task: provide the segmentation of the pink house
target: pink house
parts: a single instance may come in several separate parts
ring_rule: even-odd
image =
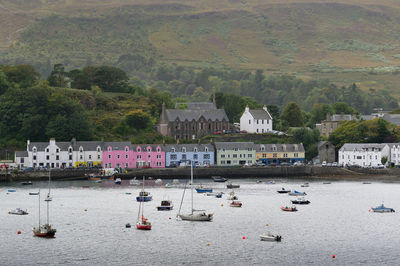
[[[132,146],[130,142],[105,142],[102,154],[103,162],[103,168],[136,168],[135,163],[133,159],[134,157]]]
[[[134,145],[132,146],[133,152],[133,167],[138,168],[143,167],[160,168],[164,168],[165,166],[165,153],[162,149],[162,145],[158,145],[156,144],[152,145],[148,144],[143,144],[141,145]]]

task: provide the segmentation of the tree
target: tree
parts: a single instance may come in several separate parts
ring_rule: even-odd
[[[294,102],[289,102],[285,107],[281,115],[281,119],[286,121],[290,127],[299,127],[303,126],[303,120],[302,113],[299,106]]]
[[[39,81],[40,77],[40,75],[35,69],[33,66],[25,64],[21,65],[11,66],[6,66],[2,67],[3,71],[7,77],[7,81],[15,83],[19,85],[19,86],[24,88],[36,85]]]
[[[48,81],[50,86],[59,87],[66,87],[67,85],[67,81],[66,79],[67,73],[65,72],[63,64],[55,64],[53,70],[48,78]]]
[[[383,165],[385,165],[387,163],[388,159],[388,157],[387,156],[383,156],[381,159],[382,166]]]
[[[0,68],[0,95],[4,93],[9,87],[10,85],[8,81],[6,76],[2,70]]]
[[[138,130],[143,130],[151,128],[152,124],[151,122],[152,118],[149,114],[140,109],[129,112],[126,117],[126,122],[129,127]]]
[[[92,80],[92,84],[99,86],[103,91],[114,92],[128,92],[127,83],[128,85],[128,78],[126,74],[123,70],[114,67],[106,66],[102,66],[100,67],[96,67],[94,71]]]

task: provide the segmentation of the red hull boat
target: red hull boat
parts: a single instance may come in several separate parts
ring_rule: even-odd
[[[297,208],[295,207],[286,207],[288,206],[284,207],[282,205],[281,209],[282,211],[295,212],[297,211]]]
[[[33,235],[37,237],[50,238],[54,238],[55,236],[55,232],[56,234],[55,230],[54,232],[41,233],[37,232],[32,232],[35,234]]]

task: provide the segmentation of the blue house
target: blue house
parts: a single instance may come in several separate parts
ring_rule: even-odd
[[[167,144],[164,146],[165,154],[165,167],[171,167],[180,165],[181,162],[185,163],[189,160],[193,161],[195,165],[214,165],[215,163],[214,153],[214,149],[213,145],[209,144]]]

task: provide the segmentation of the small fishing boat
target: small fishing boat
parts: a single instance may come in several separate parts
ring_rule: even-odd
[[[297,198],[295,200],[291,200],[292,203],[295,204],[305,205],[306,204],[310,204],[310,201],[305,199],[304,197],[301,197]]]
[[[162,200],[160,206],[157,206],[157,210],[160,211],[168,211],[173,209],[173,206],[172,201],[168,200]]]
[[[290,207],[287,206],[283,207],[282,205],[281,210],[283,211],[292,212],[296,212],[297,210],[298,209],[294,206]]]
[[[225,177],[216,176],[212,176],[212,178],[214,181],[215,182],[225,182],[229,179],[223,178]]]
[[[8,214],[19,215],[26,215],[28,214],[27,210],[23,210],[19,208],[14,209],[16,210],[12,210],[8,212]]]
[[[222,198],[223,192],[220,192],[216,193],[215,197],[218,198]]]
[[[292,191],[294,192],[289,192],[288,195],[293,196],[303,196],[308,195],[304,192],[300,192],[296,190]]]
[[[152,197],[149,192],[147,192],[143,190],[139,192],[139,196],[136,197],[137,202],[147,202],[152,200]]]
[[[133,193],[129,192],[125,192],[126,195],[131,195]]]
[[[331,182],[323,182],[323,184],[331,184]]]
[[[227,188],[229,189],[236,188],[240,188],[240,185],[238,184],[232,184],[231,182],[227,184]]]
[[[140,185],[140,181],[135,179],[137,178],[135,177],[129,181],[130,185]]]
[[[16,190],[14,189],[8,189],[8,192],[16,192]]]
[[[209,193],[213,192],[213,189],[211,188],[209,188],[201,186],[195,189],[197,193]]]
[[[280,235],[275,235],[268,233],[266,234],[260,235],[260,240],[263,241],[275,241],[280,242],[282,238]]]
[[[121,178],[116,178],[114,182],[115,184],[120,185],[122,182]]]
[[[379,206],[374,208],[371,208],[373,212],[382,213],[390,212],[394,212],[396,211],[392,208],[385,207],[383,203],[382,205]]]
[[[371,184],[371,182],[363,182],[363,184]]]
[[[102,183],[102,182],[101,178],[100,180],[95,180],[95,183]]]
[[[40,193],[38,192],[29,192],[29,195],[38,195]]]
[[[242,202],[233,200],[230,204],[230,207],[242,207]]]
[[[47,223],[45,224],[41,224],[40,213],[40,190],[38,196],[39,206],[38,210],[39,208],[38,214],[39,212],[38,218],[39,216],[39,222],[38,227],[34,227],[32,230],[34,234],[34,236],[39,237],[50,238],[54,238],[55,234],[57,230],[51,227],[53,226],[49,223],[49,201],[47,201]]]
[[[216,196],[217,193],[213,192],[209,193],[206,193],[207,196]]]
[[[155,184],[160,185],[158,184],[162,184],[162,180],[161,179],[157,179],[156,181],[155,179]]]
[[[89,174],[88,176],[88,180],[91,181],[96,181],[101,180],[101,177],[94,174]]]
[[[268,181],[267,184],[275,184],[275,181]]]
[[[238,197],[236,196],[234,191],[232,190],[233,191],[229,192],[227,199],[230,200],[238,200]]]
[[[32,181],[24,181],[26,182],[21,182],[21,185],[32,185],[33,184]]]
[[[281,189],[276,191],[281,194],[292,192],[290,191],[292,190],[287,190],[284,188]]]
[[[309,183],[307,182],[305,183],[304,183],[300,186],[303,187],[309,187]]]

